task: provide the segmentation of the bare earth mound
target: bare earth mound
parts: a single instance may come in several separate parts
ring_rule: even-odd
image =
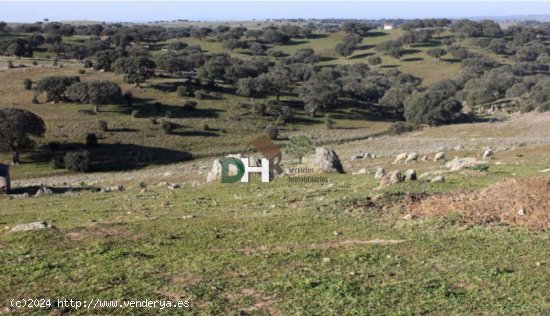
[[[538,229],[550,229],[550,178],[527,178],[525,179],[510,179],[498,182],[484,189],[467,193],[460,193],[452,195],[438,195],[415,201],[408,202],[406,206],[408,212],[414,215],[425,216],[440,216],[452,213],[459,213],[464,215],[466,223],[475,225],[493,223],[500,223],[512,225],[518,225]]]

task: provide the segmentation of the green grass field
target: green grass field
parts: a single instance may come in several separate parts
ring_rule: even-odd
[[[0,278],[0,302],[7,305],[10,299],[26,297],[120,299],[179,299],[191,301],[191,314],[235,314],[239,311],[263,314],[514,314],[546,314],[550,312],[548,273],[550,241],[546,232],[502,226],[474,227],[468,228],[458,224],[459,214],[434,219],[402,220],[400,207],[364,207],[367,196],[372,196],[375,183],[370,176],[330,175],[330,184],[290,184],[283,178],[268,184],[259,183],[189,187],[173,191],[150,183],[145,191],[135,186],[118,193],[97,193],[83,192],[71,195],[2,201],[2,225],[10,227],[17,223],[44,220],[58,227],[51,230],[23,233],[0,232],[0,259],[3,263]],[[400,185],[377,193],[387,192],[380,206],[386,205],[402,192],[450,192],[465,187],[463,175],[449,176],[446,185]],[[482,187],[503,177],[532,175],[535,169],[495,166],[488,176],[469,180],[471,189]],[[114,309],[94,312],[123,315],[130,311]],[[182,314],[179,310],[154,310],[155,314]],[[398,240],[397,244],[366,243],[373,240]],[[74,315],[95,313],[83,310],[70,310]],[[153,312],[135,309],[131,313],[148,314]]]

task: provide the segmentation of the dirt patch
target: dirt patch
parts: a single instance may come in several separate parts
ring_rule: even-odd
[[[477,191],[443,195],[437,195],[418,200],[405,201],[406,211],[412,215],[427,216],[443,216],[453,213],[459,213],[465,217],[461,220],[466,224],[475,225],[497,223],[511,225],[517,225],[537,229],[550,229],[550,177],[540,178],[510,179],[498,182],[486,188]]]
[[[262,312],[267,313],[271,315],[276,314],[277,311],[274,306],[278,301],[277,297],[264,292],[252,289],[248,289],[244,288],[232,293],[226,294],[225,297],[228,300],[233,304],[239,304],[239,301],[245,300],[252,301],[251,305],[244,307],[239,307],[240,314],[241,313],[247,314],[257,312]]]
[[[69,242],[81,243],[86,242],[90,242],[94,240],[107,238],[111,237],[116,238],[122,238],[126,239],[130,238],[134,239],[138,238],[132,232],[123,227],[123,224],[117,223],[106,225],[99,225],[95,224],[89,227],[78,227],[64,234],[64,239]]]

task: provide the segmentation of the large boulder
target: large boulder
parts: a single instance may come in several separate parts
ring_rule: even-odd
[[[450,169],[450,171],[457,171],[461,170],[465,168],[473,167],[480,164],[484,164],[486,162],[479,161],[478,162],[476,158],[468,157],[456,157],[452,160],[447,162],[445,165],[446,168]]]
[[[416,181],[417,179],[417,175],[415,170],[413,169],[409,169],[405,172],[404,181]]]
[[[338,156],[334,150],[330,148],[326,147],[317,147],[314,155],[305,158],[305,163],[316,172],[333,173],[344,173],[342,165]]]
[[[10,188],[10,182],[9,165],[1,164],[0,165],[0,194],[5,194],[9,192]]]
[[[403,178],[401,173],[399,170],[395,170],[390,172],[383,177],[382,178],[380,182],[380,186],[386,186],[395,184],[403,181]]]
[[[216,159],[213,163],[211,170],[207,175],[207,182],[213,182],[221,179],[222,167],[222,159]],[[237,173],[236,167],[230,164],[229,169],[229,175],[233,175]],[[235,158],[239,159],[241,158],[241,154],[232,154],[225,157],[226,158]]]

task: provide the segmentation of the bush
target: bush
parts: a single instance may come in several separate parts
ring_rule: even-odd
[[[535,107],[532,103],[523,101],[525,102],[520,103],[519,110],[523,113],[529,112],[535,109]]]
[[[302,163],[302,157],[306,156],[315,152],[315,144],[313,140],[309,137],[304,135],[297,136],[291,137],[289,141],[285,150],[286,154],[294,158],[298,158],[300,163]]]
[[[99,120],[98,123],[98,129],[103,132],[107,132],[108,130],[108,124],[107,122],[103,120]]]
[[[223,100],[225,98],[223,93],[219,92],[215,92],[211,93],[211,95],[213,98],[220,100]]]
[[[264,130],[264,132],[269,138],[273,140],[277,140],[279,135],[279,131],[278,127],[270,125],[268,125]]]
[[[161,125],[161,127],[165,133],[166,134],[172,134],[172,133],[176,127],[177,126],[173,123],[169,121],[163,121]]]
[[[54,169],[61,169],[65,168],[65,165],[63,156],[57,155],[50,160],[50,166]]]
[[[65,155],[64,160],[65,165],[66,169],[77,172],[84,172],[89,171],[90,165],[89,151],[83,151],[81,152],[70,152]]]
[[[36,65],[34,66],[38,65],[38,62],[36,60],[33,60],[32,65]]]
[[[31,79],[24,79],[23,81],[24,89],[27,90],[31,90],[32,88],[32,83]]]
[[[289,106],[282,106],[280,115],[280,119],[284,122],[291,120],[293,115],[292,110]]]
[[[87,68],[91,68],[93,67],[93,63],[92,60],[87,59],[87,60],[84,61],[84,67]]]
[[[197,91],[194,93],[196,98],[199,100],[202,100],[206,98],[207,94],[204,91],[200,90],[202,91]]]
[[[10,59],[8,62],[7,60],[7,65],[9,69],[11,69],[15,68],[15,67],[12,61]]]
[[[210,129],[209,125],[207,124],[203,124],[202,129],[205,131],[209,131]]]
[[[326,114],[324,118],[324,123],[327,129],[333,129],[334,125],[334,120],[333,120],[331,115],[330,114]]]
[[[409,132],[413,131],[414,127],[413,125],[408,123],[402,122],[396,122],[391,125],[388,131],[389,135],[400,135]]]
[[[138,118],[140,115],[140,111],[138,110],[134,110],[131,112],[131,116],[134,118]]]
[[[189,87],[185,86],[178,86],[177,90],[176,90],[178,95],[181,97],[186,97],[193,96],[193,89]]]
[[[93,147],[94,147],[98,145],[98,137],[93,133],[89,133],[91,134],[87,134],[86,139],[86,146]]]
[[[38,98],[37,95],[34,95],[31,102],[33,103],[31,104],[39,104]]]
[[[158,117],[152,117],[149,119],[150,121],[153,125],[157,125],[158,123]]]
[[[83,69],[79,69],[78,72],[80,74],[84,74],[87,72]]]
[[[195,110],[198,104],[197,102],[193,101],[185,101],[183,105],[183,109],[186,110]]]
[[[550,102],[546,102],[546,103],[541,104],[538,109],[539,109],[540,112],[543,112],[550,111]]]
[[[166,111],[164,117],[167,118],[172,118],[172,114],[171,111]]]
[[[253,106],[253,112],[257,115],[264,115],[266,112],[266,105],[262,103],[255,103]]]
[[[489,164],[487,163],[483,163],[485,164],[479,164],[469,167],[466,168],[469,169],[477,171],[484,172],[488,171],[489,167]]]

